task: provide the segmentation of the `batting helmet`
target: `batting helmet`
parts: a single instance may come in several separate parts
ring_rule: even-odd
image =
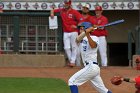
[[[92,25],[90,22],[85,22],[81,23],[78,27],[78,28],[83,27],[85,28],[83,29],[87,29],[93,26]]]

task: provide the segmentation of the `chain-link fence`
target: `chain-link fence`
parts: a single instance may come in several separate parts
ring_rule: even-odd
[[[26,54],[33,53],[37,54],[38,53],[60,53],[62,49],[62,31],[60,26],[58,26],[58,29],[49,29],[48,22],[48,18],[49,14],[41,13],[22,13],[14,12],[12,13],[2,13],[0,17],[1,17],[0,26],[0,43],[1,51],[4,53],[21,53]],[[61,23],[61,20],[59,20],[59,23]]]

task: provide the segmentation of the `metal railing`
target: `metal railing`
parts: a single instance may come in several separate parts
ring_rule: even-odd
[[[5,53],[20,53],[27,54],[32,53],[36,54],[41,53],[60,53],[62,50],[62,32],[61,25],[58,26],[58,29],[49,29],[48,22],[49,13],[40,13],[16,12],[10,13],[12,12],[7,12],[9,13],[4,13],[0,14],[1,19],[0,24],[0,42],[1,40],[0,47],[2,52]],[[59,18],[59,24],[61,24],[61,20]]]

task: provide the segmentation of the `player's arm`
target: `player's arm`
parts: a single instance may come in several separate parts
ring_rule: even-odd
[[[90,36],[90,33],[93,28],[92,26],[91,28],[87,29],[86,34],[89,44],[91,48],[96,48],[97,46],[96,42],[93,40],[92,39]]]
[[[132,83],[136,83],[136,82],[135,78],[129,78],[125,77],[121,79],[123,81]]]
[[[78,25],[79,26],[83,21],[84,23],[84,18],[83,17],[79,12],[75,10],[73,13],[74,17],[74,20],[76,20],[78,24],[76,25],[71,25],[72,28],[76,29]]]
[[[84,22],[85,21],[83,16],[77,11],[74,12],[75,18],[77,21],[79,26],[82,22]]]
[[[50,15],[52,19],[54,16],[54,10],[53,8],[50,12]]]
[[[81,40],[86,36],[86,32],[89,33],[95,30],[94,26],[93,28],[92,26],[87,29],[86,30],[83,26],[81,27],[80,28],[80,35],[78,35],[77,39],[76,37],[76,42],[79,43],[80,43]]]
[[[54,9],[54,8],[50,11],[50,15],[52,19],[53,18],[55,14],[56,13],[61,11],[61,9]]]

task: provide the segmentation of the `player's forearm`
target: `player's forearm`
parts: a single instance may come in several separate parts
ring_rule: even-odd
[[[94,42],[90,36],[89,32],[88,34],[87,32],[86,35],[88,39],[89,44],[91,48],[96,48],[96,42]]]
[[[128,78],[126,77],[121,79],[126,82],[135,83],[136,82],[134,78]]]
[[[54,10],[53,8],[50,12],[50,15],[53,16],[54,16]]]

